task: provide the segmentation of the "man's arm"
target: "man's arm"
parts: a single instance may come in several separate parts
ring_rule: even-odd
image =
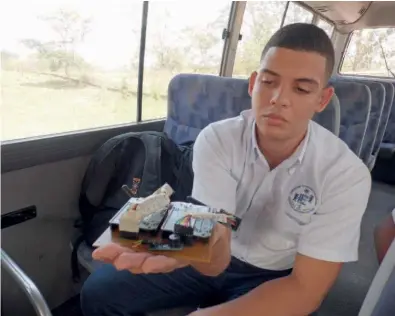
[[[246,294],[232,301],[204,310],[196,312],[196,316],[233,316],[245,314],[251,316],[261,316],[265,315],[276,316],[303,316],[308,315],[315,311],[319,306],[336,279],[340,271],[342,264],[338,263],[319,260],[298,254],[295,263],[293,271],[291,275],[271,281],[265,283]]]
[[[378,259],[379,263],[381,263],[385,256],[391,244],[395,237],[395,208],[391,215],[386,218],[376,228],[374,234],[375,246]]]
[[[220,208],[232,213],[235,212],[236,204],[236,180],[231,176],[230,169],[230,158],[219,137],[211,126],[208,126],[199,134],[194,144],[193,161],[194,180],[193,184],[192,197],[211,207]],[[220,224],[216,224],[213,237],[214,239],[212,253],[212,258],[210,264],[194,263],[190,264],[203,275],[215,276],[223,272],[229,264],[231,256],[230,245],[231,231]]]
[[[273,316],[305,316],[317,309],[337,278],[343,262],[356,261],[358,257],[358,250],[361,220],[367,205],[371,187],[370,172],[362,165],[356,168],[348,168],[344,170],[340,170],[327,179],[319,209],[311,217],[311,222],[303,227],[300,234],[293,272],[289,276],[264,283],[249,293],[233,301],[204,310],[196,312],[195,316],[226,316],[239,315],[242,310],[246,315]]]

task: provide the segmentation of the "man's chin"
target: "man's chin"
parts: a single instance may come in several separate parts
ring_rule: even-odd
[[[287,131],[284,130],[284,128],[281,128],[277,126],[263,126],[263,128],[259,130],[261,134],[264,138],[276,140],[283,140],[288,138],[287,135],[288,137]]]

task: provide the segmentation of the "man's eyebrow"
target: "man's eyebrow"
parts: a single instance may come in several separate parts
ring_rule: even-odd
[[[316,85],[318,86],[319,84],[315,79],[309,78],[298,78],[294,80],[300,83],[307,83],[311,84]]]
[[[263,73],[267,73],[272,75],[275,76],[279,77],[280,75],[277,73],[271,70],[266,68],[262,68],[261,71]]]
[[[294,80],[298,82],[299,83],[306,83],[316,85],[318,86],[319,84],[317,81],[317,80],[310,78],[298,78]],[[281,75],[272,70],[265,68],[263,68],[259,71],[262,73],[267,73],[274,76],[279,77]]]

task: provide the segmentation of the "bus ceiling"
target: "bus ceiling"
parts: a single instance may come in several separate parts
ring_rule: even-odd
[[[334,23],[337,30],[341,33],[346,34],[358,29],[367,28],[374,28],[395,26],[395,1],[302,1],[300,4],[320,15],[324,18]]]

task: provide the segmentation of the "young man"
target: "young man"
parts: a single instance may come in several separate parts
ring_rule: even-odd
[[[82,308],[85,316],[111,315],[140,315],[153,310],[193,304],[198,305],[217,295],[219,304],[194,311],[193,316],[269,315],[273,316],[308,315],[317,309],[336,279],[343,263],[357,260],[361,218],[366,208],[371,186],[370,173],[360,159],[337,137],[311,120],[314,114],[323,110],[329,102],[334,92],[327,84],[334,66],[334,51],[330,40],[323,30],[311,24],[292,24],[284,27],[274,34],[262,52],[259,69],[250,75],[249,92],[252,98],[252,109],[244,112],[237,117],[210,124],[200,133],[195,143],[193,163],[194,173],[193,197],[208,205],[221,208],[243,218],[238,231],[232,233],[222,225],[216,225],[213,261],[209,264],[198,264],[178,261],[162,256],[134,252],[112,244],[95,251],[94,257],[109,264],[92,274],[85,284],[81,294]]]

